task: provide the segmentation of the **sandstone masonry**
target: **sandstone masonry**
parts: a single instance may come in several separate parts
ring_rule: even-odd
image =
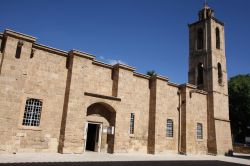
[[[35,43],[37,38],[7,29],[0,36],[0,43],[1,47],[0,60],[0,153],[33,152],[83,153],[87,150],[99,152],[116,153],[127,153],[131,152],[146,153],[162,153],[225,154],[232,148],[231,133],[228,112],[227,76],[224,37],[224,24],[215,18],[213,10],[206,5],[199,13],[199,21],[189,25],[190,50],[189,63],[189,83],[180,85],[170,82],[168,78],[157,75],[149,76],[135,72],[135,68],[122,64],[111,65],[97,61],[93,55],[76,50],[67,52]]]

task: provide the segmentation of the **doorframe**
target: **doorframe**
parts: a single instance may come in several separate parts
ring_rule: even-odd
[[[84,134],[84,140],[85,138],[84,145],[84,152],[86,152],[87,135],[88,131],[88,124],[95,124],[99,125],[99,129],[98,140],[98,146],[97,144],[98,148],[97,152],[99,152],[97,153],[101,152],[101,145],[102,139],[101,141],[102,136],[103,124],[102,122],[88,121],[86,123],[85,121]],[[94,152],[96,152],[95,150]]]

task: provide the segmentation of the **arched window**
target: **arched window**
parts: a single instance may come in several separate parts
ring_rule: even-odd
[[[218,83],[221,84],[222,84],[222,82],[223,78],[222,80],[223,77],[221,65],[220,63],[217,64],[218,74]]]
[[[24,112],[23,121],[22,125],[29,126],[38,126],[40,125],[40,121],[42,106],[42,101],[41,101],[37,99],[36,99],[31,98],[26,100],[25,110]]]
[[[216,48],[219,49],[220,49],[220,32],[218,26],[216,29]]]
[[[166,130],[167,129],[166,135],[168,136],[166,137],[173,137],[173,120],[171,119],[167,119],[167,123],[166,128],[167,126]]]
[[[203,49],[203,31],[200,27],[197,32],[197,49]]]
[[[201,63],[199,63],[197,67],[197,85],[202,85],[203,83],[203,64]]]
[[[196,128],[197,132],[196,130],[197,134],[197,139],[203,139],[203,128],[202,123],[197,123],[197,130]]]

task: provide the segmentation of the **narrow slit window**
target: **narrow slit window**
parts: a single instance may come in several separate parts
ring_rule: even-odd
[[[42,101],[41,101],[37,99],[36,99],[31,98],[26,100],[25,109],[23,119],[22,125],[27,126],[38,126],[40,125],[40,121],[42,106]]]
[[[218,76],[218,83],[221,84],[222,84],[222,82],[223,78],[222,80],[223,77],[221,65],[220,63],[217,64]]]
[[[216,29],[216,48],[219,49],[220,49],[220,31],[218,27]]]
[[[203,127],[201,123],[197,123],[197,139],[203,139]]]
[[[16,51],[15,57],[16,59],[20,59],[22,49],[23,43],[22,41],[18,41]]]
[[[31,49],[30,59],[34,57],[35,49]]]
[[[130,116],[130,134],[134,134],[134,120],[135,116],[134,113],[131,113]]]
[[[203,85],[203,64],[201,63],[199,63],[197,67],[197,85]]]
[[[198,50],[203,49],[204,42],[202,41],[204,41],[203,36],[203,31],[200,27],[197,32],[197,48]]]
[[[167,135],[165,136],[169,137],[173,137],[173,120],[171,119],[167,119],[167,123],[166,127],[167,129],[166,133]]]

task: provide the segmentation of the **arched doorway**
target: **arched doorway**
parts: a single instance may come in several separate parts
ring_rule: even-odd
[[[114,109],[109,105],[105,103],[94,103],[87,108],[86,118],[85,131],[85,150],[87,151],[104,152],[113,153],[114,147],[114,129],[115,125],[116,113]]]

